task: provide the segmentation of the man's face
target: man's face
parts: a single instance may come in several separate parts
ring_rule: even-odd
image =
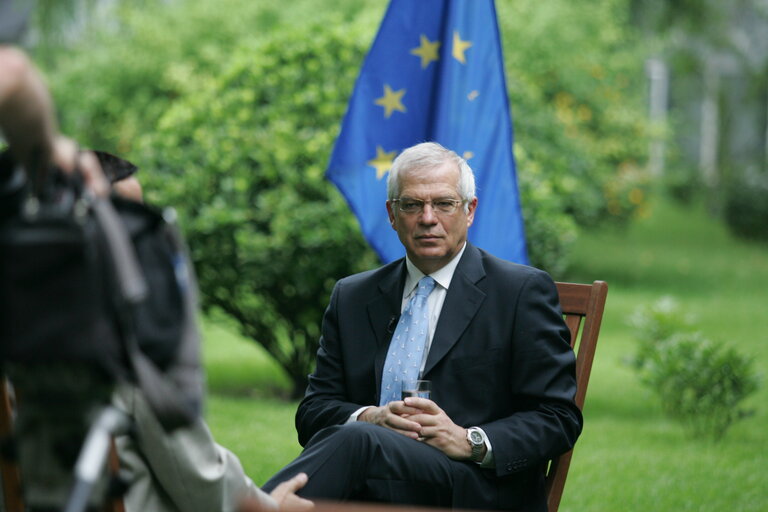
[[[451,162],[446,162],[440,166],[429,170],[420,170],[412,171],[400,177],[400,200],[405,198],[425,202],[423,210],[412,213],[407,213],[400,210],[400,203],[387,201],[387,208],[391,225],[397,232],[399,238],[412,262],[426,275],[443,267],[458,253],[466,240],[468,228],[472,224],[477,203],[476,197],[469,205],[469,211],[465,213],[463,203],[452,213],[443,213],[428,201],[449,200],[461,201],[458,191],[459,169]]]

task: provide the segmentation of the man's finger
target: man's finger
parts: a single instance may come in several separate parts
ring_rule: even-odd
[[[404,401],[405,406],[419,409],[419,412],[426,412],[432,414],[436,414],[442,411],[441,410],[434,401],[425,398],[417,397],[407,397]]]
[[[390,428],[395,432],[411,439],[416,440],[420,439],[420,434],[416,432],[412,431],[396,429],[394,428]]]
[[[388,405],[390,412],[399,416],[405,415],[409,415],[418,414],[424,411],[418,408],[406,405],[406,403],[402,401],[398,401],[396,402],[392,402]]]
[[[80,153],[78,163],[86,184],[95,195],[104,197],[108,195],[110,187],[95,155],[91,151]]]
[[[58,136],[54,139],[52,149],[51,160],[53,164],[66,173],[72,173],[77,167],[82,174],[86,186],[92,193],[98,196],[104,197],[108,195],[110,190],[110,186],[105,176],[97,158],[93,152],[87,151],[79,152],[74,141],[63,136]]]
[[[409,418],[404,418],[393,414],[387,421],[386,426],[394,430],[400,431],[412,437],[410,434],[418,434],[422,426],[417,422],[413,421]]]
[[[290,479],[279,485],[285,485],[287,492],[294,493],[305,486],[308,481],[308,477],[307,474],[302,472],[303,473],[299,473]]]
[[[419,424],[422,428],[434,426],[440,424],[440,418],[438,415],[427,413],[420,413],[420,414],[409,416],[408,419]]]

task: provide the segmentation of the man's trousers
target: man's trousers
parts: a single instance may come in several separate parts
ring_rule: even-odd
[[[497,490],[492,470],[482,469],[474,463],[454,461],[437,449],[386,428],[362,422],[324,428],[312,438],[298,457],[269,480],[263,487],[269,493],[280,483],[300,472],[305,472],[309,478],[308,484],[296,494],[309,499],[319,499],[353,501],[369,501],[455,508],[498,509]]]

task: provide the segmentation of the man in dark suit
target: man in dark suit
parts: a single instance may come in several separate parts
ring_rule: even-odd
[[[575,403],[575,361],[554,283],[546,272],[501,260],[469,244],[466,239],[478,205],[472,171],[461,157],[437,144],[423,143],[406,150],[394,161],[389,175],[387,209],[390,221],[406,250],[406,258],[373,270],[342,279],[336,285],[324,317],[316,368],[295,419],[304,452],[264,486],[267,490],[298,470],[311,476],[301,495],[313,498],[380,501],[461,508],[546,510],[542,464],[572,447],[582,428],[582,417]],[[432,381],[431,398],[410,397],[400,401],[398,380],[413,375]],[[426,305],[418,306],[416,295],[426,296]]]

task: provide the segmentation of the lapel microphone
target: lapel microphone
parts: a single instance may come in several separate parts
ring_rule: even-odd
[[[393,334],[399,317],[397,316],[392,316],[389,321],[389,322],[387,326],[387,331],[389,334]]]

